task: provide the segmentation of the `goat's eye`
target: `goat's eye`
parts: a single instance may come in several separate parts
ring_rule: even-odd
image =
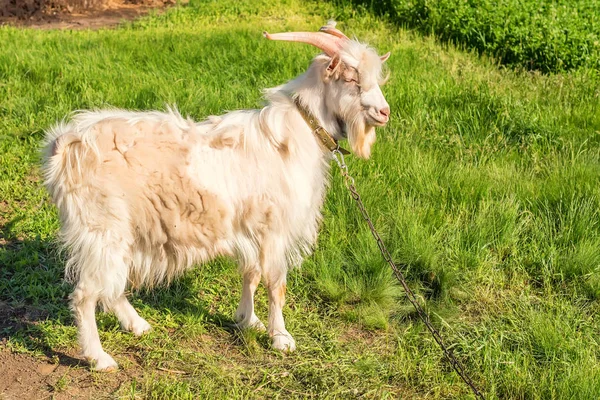
[[[353,68],[348,68],[350,69],[346,69],[342,72],[342,76],[345,82],[347,82],[350,84],[355,85],[359,85],[359,75],[357,71]]]

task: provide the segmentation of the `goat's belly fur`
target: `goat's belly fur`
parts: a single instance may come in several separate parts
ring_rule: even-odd
[[[126,275],[126,281],[132,287],[149,286],[171,279],[193,265],[224,254],[238,256],[242,268],[255,268],[268,248],[278,249],[283,258],[279,260],[280,268],[287,268],[300,260],[316,238],[326,174],[320,167],[316,176],[298,180],[293,160],[286,161],[275,151],[265,151],[257,156],[243,149],[249,133],[219,118],[199,125],[184,119],[176,113],[134,113],[107,111],[78,114],[70,124],[58,126],[48,133],[50,153],[46,166],[46,183],[58,207],[62,222],[61,235],[71,256],[67,264],[67,275],[77,281],[82,274],[102,280],[102,274]],[[251,119],[257,116],[242,113],[232,115],[231,120]],[[252,126],[252,121],[238,121],[247,126]],[[264,171],[263,165],[278,171]],[[114,287],[115,295],[122,289]]]

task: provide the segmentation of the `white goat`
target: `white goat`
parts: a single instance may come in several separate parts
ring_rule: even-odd
[[[182,118],[178,112],[134,112],[115,110],[85,111],[77,113],[69,123],[58,124],[47,132],[44,163],[45,183],[59,211],[61,222],[61,238],[69,255],[65,274],[75,285],[71,300],[83,354],[97,371],[116,369],[118,364],[101,347],[94,313],[98,303],[115,313],[123,328],[139,335],[151,329],[150,325],[138,315],[125,296],[125,289],[150,286],[169,281],[195,264],[205,262],[219,255],[236,256],[243,279],[242,297],[235,316],[239,327],[266,328],[254,313],[253,296],[262,277],[268,291],[269,304],[268,331],[275,349],[293,352],[296,343],[285,327],[282,313],[285,297],[287,271],[309,253],[316,239],[328,177],[331,149],[346,135],[355,154],[368,159],[375,138],[374,127],[386,125],[389,115],[389,107],[379,87],[382,65],[389,55],[379,57],[373,49],[347,37],[331,24],[316,32],[264,34],[269,39],[309,43],[325,51],[313,60],[307,72],[286,84],[266,91],[267,104],[263,109],[236,111],[198,123]]]

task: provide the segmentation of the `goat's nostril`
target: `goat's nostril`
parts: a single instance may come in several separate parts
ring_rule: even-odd
[[[382,115],[386,117],[389,117],[390,113],[390,108],[388,107],[386,107],[382,109],[378,112]]]

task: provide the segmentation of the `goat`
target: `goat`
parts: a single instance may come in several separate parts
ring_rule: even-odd
[[[337,147],[337,141],[347,137],[354,154],[367,159],[375,139],[375,127],[388,123],[390,110],[380,88],[382,65],[390,54],[380,57],[371,47],[348,38],[330,23],[318,32],[263,33],[267,39],[309,43],[324,51],[314,58],[306,72],[292,81],[265,91],[267,105],[259,110],[238,110],[197,123],[183,118],[177,110],[138,112],[110,109],[76,112],[70,122],[61,122],[46,131],[43,166],[45,184],[58,210],[61,223],[60,238],[68,255],[64,277],[75,285],[70,299],[83,355],[97,371],[118,369],[117,363],[101,347],[95,317],[97,303],[115,313],[123,329],[140,335],[152,329],[149,323],[139,316],[125,296],[125,290],[167,283],[196,264],[206,262],[221,254],[236,257],[243,280],[241,300],[235,314],[238,328],[266,329],[276,350],[295,351],[295,341],[285,327],[282,309],[285,301],[287,272],[312,251],[322,216],[320,211],[328,184],[331,150]],[[269,302],[267,329],[254,313],[254,293],[262,278],[267,289]]]

